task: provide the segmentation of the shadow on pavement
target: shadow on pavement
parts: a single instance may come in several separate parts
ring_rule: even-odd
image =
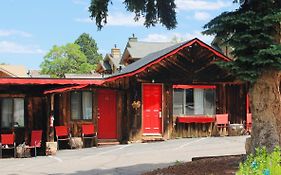
[[[78,171],[71,173],[60,173],[50,174],[53,175],[93,175],[139,175],[146,172],[154,170],[159,168],[163,168],[176,164],[174,163],[168,163],[164,164],[139,164],[130,166],[114,168],[110,169],[95,169],[83,171]]]

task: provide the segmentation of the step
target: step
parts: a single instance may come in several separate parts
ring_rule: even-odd
[[[152,142],[156,142],[165,141],[165,139],[161,136],[144,136],[143,135],[142,140],[143,143]]]

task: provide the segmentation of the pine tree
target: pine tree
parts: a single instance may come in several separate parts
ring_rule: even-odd
[[[281,18],[281,0],[239,0],[235,0],[234,3],[240,3],[240,7],[236,10],[231,12],[225,12],[213,19],[203,27],[206,29],[203,33],[208,34],[215,34],[220,40],[234,48],[233,53],[235,60],[231,62],[220,65],[229,70],[240,79],[250,84],[250,88],[251,110],[253,118],[253,126],[251,140],[251,153],[257,147],[266,146],[268,150],[272,150],[277,145],[281,146],[281,100],[280,96],[281,64],[280,26]]]

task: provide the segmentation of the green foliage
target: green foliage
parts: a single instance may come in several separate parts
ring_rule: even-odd
[[[85,33],[84,33],[80,35],[74,43],[79,45],[80,46],[80,50],[84,53],[87,58],[87,62],[90,64],[95,65],[101,60],[102,60],[102,55],[98,53],[98,49],[97,45],[95,41],[89,34]]]
[[[281,173],[281,152],[279,147],[276,147],[272,153],[267,152],[265,147],[257,149],[256,148],[256,153],[255,155],[251,154],[247,157],[247,159],[244,163],[240,163],[239,170],[236,175],[280,175]]]
[[[147,27],[155,26],[155,24],[160,23],[168,29],[173,29],[176,27],[177,23],[176,16],[176,12],[175,10],[176,6],[174,0],[124,0],[124,4],[126,5],[127,12],[128,11],[135,13],[135,20],[137,21],[141,17],[145,17],[145,20],[144,25]],[[99,30],[107,23],[108,10],[108,6],[110,2],[112,4],[112,0],[91,0],[91,3],[89,8],[90,16],[93,20],[94,18],[96,22],[96,24]]]
[[[254,0],[245,0],[240,2],[240,8],[232,12],[225,12],[212,20],[203,27],[206,29],[203,34],[215,34],[217,38],[225,44],[232,46],[235,50],[231,53],[236,57],[235,61],[227,63],[221,65],[225,68],[232,71],[236,76],[242,80],[254,83],[263,71],[270,69],[281,69],[281,53],[280,40],[278,40],[280,32],[281,12],[280,8],[281,6],[281,1],[274,0],[266,0],[262,1]],[[238,0],[234,1],[238,3]]]
[[[94,66],[88,63],[86,57],[82,51],[80,50],[80,46],[76,44],[70,43],[69,44],[61,46],[53,46],[53,48],[45,55],[43,63],[40,65],[42,74],[48,74],[55,78],[63,78],[66,73],[90,73],[90,71],[94,69]]]

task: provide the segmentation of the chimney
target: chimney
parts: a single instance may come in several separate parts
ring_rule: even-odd
[[[135,38],[135,34],[132,34],[132,37],[129,37],[129,42],[137,42],[138,40],[136,36]]]
[[[120,58],[121,57],[121,53],[119,47],[118,49],[115,43],[114,48],[111,49],[111,54],[113,58]]]

